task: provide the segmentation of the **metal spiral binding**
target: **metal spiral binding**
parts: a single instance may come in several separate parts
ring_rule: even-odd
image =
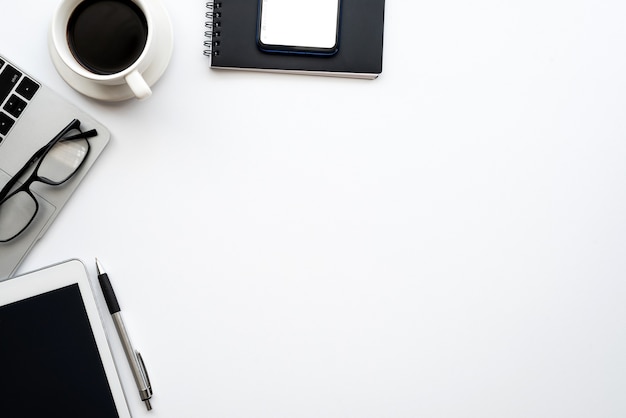
[[[221,23],[219,19],[221,15],[220,9],[222,4],[221,1],[215,0],[217,1],[208,1],[206,4],[207,11],[205,14],[206,18],[205,27],[207,29],[204,34],[207,39],[204,42],[204,55],[209,56],[214,56],[219,54],[217,47],[219,46],[219,42],[218,38],[220,34],[218,29]]]

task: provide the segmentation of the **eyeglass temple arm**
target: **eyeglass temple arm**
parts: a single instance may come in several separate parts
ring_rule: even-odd
[[[78,133],[70,136],[64,137],[59,140],[59,142],[63,142],[72,140],[81,139],[86,139],[97,136],[98,134],[95,128],[87,131]]]
[[[86,139],[97,135],[97,131],[93,129],[66,137],[63,137],[66,133],[73,129],[78,129],[80,122],[78,119],[74,119],[50,141],[45,145],[33,154],[29,161],[7,182],[0,192],[0,201],[2,201],[8,194],[10,190],[14,187],[18,180],[47,150],[57,142],[80,139]]]

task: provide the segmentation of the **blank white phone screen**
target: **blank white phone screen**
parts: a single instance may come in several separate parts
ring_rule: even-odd
[[[262,0],[260,33],[259,38],[264,45],[277,45],[293,47],[322,48],[332,48],[336,46],[339,5],[339,0]]]

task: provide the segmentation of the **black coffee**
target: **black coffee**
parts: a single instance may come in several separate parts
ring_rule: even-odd
[[[137,5],[129,0],[86,0],[79,4],[72,13],[68,22],[67,33],[68,43],[73,55],[80,64],[91,72],[102,75],[113,74],[124,70],[134,63],[141,54],[145,46],[148,33],[148,28],[145,15]]]

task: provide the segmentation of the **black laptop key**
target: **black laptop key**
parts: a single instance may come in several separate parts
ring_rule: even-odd
[[[3,109],[17,119],[25,109],[27,103],[22,99],[17,96],[17,95],[13,94],[8,100]]]
[[[0,135],[6,135],[14,124],[14,120],[4,112],[0,112]]]
[[[34,95],[39,88],[38,84],[29,78],[25,76],[18,86],[16,92],[26,99],[31,100]]]
[[[0,103],[4,102],[4,101],[13,88],[17,83],[21,77],[21,73],[11,66],[7,64],[4,70],[0,74]]]

